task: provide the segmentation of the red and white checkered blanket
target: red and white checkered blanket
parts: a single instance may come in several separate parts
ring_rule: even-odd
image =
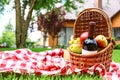
[[[113,63],[111,63],[110,72],[106,72],[105,69],[105,67],[101,64],[99,64],[95,65],[88,69],[78,69],[73,66],[71,66],[70,61],[65,61],[63,57],[64,53],[64,50],[62,49],[57,49],[51,50],[44,52],[32,52],[31,50],[24,48],[26,49],[19,49],[12,51],[4,51],[0,52],[0,72],[9,72],[22,73],[29,74],[46,75],[65,75],[75,73],[79,73],[77,74],[83,73],[94,74],[95,71],[98,71],[100,76],[104,78],[108,78],[107,79],[116,77],[120,77],[120,75],[119,64]],[[117,80],[116,78],[115,80]]]

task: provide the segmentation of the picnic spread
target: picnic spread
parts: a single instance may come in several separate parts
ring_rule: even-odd
[[[72,67],[69,59],[68,61],[68,57],[69,53],[66,50],[57,48],[59,49],[50,50],[43,52],[33,52],[29,49],[25,48],[23,49],[19,49],[11,51],[4,51],[0,52],[0,72],[11,72],[25,74],[29,74],[46,75],[64,75],[77,74],[81,74],[85,73],[93,75],[97,71],[100,77],[107,78],[111,78],[113,80],[113,79],[118,80],[120,79],[120,64],[112,62],[111,61],[110,70],[109,72],[106,72],[104,65],[100,64],[97,64],[87,69],[81,69],[75,68],[73,65]]]
[[[69,49],[65,50],[61,48],[57,48],[53,50],[49,50],[44,52],[34,52],[29,49],[26,48],[14,50],[12,51],[4,51],[0,52],[0,72],[11,72],[23,74],[28,74],[47,75],[61,75],[82,74],[86,74],[95,75],[96,73],[104,80],[120,80],[120,64],[113,61],[112,60],[112,54],[114,47],[114,42],[112,38],[111,29],[111,24],[110,20],[107,15],[103,10],[96,8],[88,8],[79,13],[79,14],[76,20],[75,20],[73,32],[73,38],[76,39],[80,39],[80,35],[84,33],[85,32],[89,31],[89,34],[86,40],[81,43],[80,41],[82,40],[75,41],[75,43],[69,42],[72,44],[67,48]],[[94,29],[88,30],[88,25],[96,27]],[[93,41],[96,41],[93,44],[92,43]],[[98,36],[101,36],[97,38],[96,37]],[[97,39],[95,40],[93,39],[95,38]],[[88,42],[90,42],[89,44],[88,46]],[[82,36],[81,40],[83,38]]]

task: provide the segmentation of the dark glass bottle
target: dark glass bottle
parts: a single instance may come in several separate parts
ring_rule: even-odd
[[[93,37],[94,31],[94,27],[95,29],[96,23],[94,22],[89,22],[89,30],[88,34],[89,34],[87,39],[83,42],[82,54],[90,54],[97,53],[97,43],[94,39]]]

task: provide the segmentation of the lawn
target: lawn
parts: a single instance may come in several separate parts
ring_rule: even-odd
[[[74,75],[73,73],[73,75],[59,76],[41,76],[31,75],[27,75],[27,76],[23,74],[24,75],[20,75],[12,73],[6,75],[6,73],[0,73],[0,80],[102,80],[102,79],[98,77],[100,76],[94,75],[94,76],[86,74],[87,75]],[[120,61],[120,57],[119,59],[120,55],[120,50],[116,49],[114,49],[112,57],[113,61],[117,62],[118,64]],[[47,48],[32,48],[31,50],[35,52],[45,51],[46,50],[50,50]],[[16,50],[13,48],[0,48],[0,51],[11,50]]]
[[[76,74],[71,75],[61,76],[60,75],[54,76],[44,76],[46,75],[42,76],[32,75],[27,75],[27,76],[23,74],[19,75],[20,74],[17,74],[13,73],[15,74],[11,73],[7,75],[4,73],[2,74],[0,74],[0,80],[102,80],[101,77],[100,79],[98,75],[94,76],[96,75],[92,76],[94,75],[86,75],[88,74],[84,75],[76,75],[78,74],[74,75]]]
[[[50,48],[31,48],[29,49],[35,52],[39,52],[43,51],[50,50]],[[5,51],[10,50],[8,51],[12,50],[15,50],[15,48],[0,48],[0,51]]]
[[[118,50],[119,49],[114,49],[113,52],[112,57],[113,61],[120,63],[120,49]]]

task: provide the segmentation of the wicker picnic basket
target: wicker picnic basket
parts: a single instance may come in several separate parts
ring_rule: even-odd
[[[104,35],[107,39],[109,43],[107,47],[98,52],[97,53],[88,55],[78,54],[71,52],[69,48],[71,63],[72,61],[72,65],[76,66],[76,67],[81,69],[88,68],[96,64],[102,63],[105,67],[108,72],[110,65],[111,60],[112,62],[112,54],[114,47],[114,46],[111,36],[112,32],[111,31],[112,27],[111,29],[111,24],[110,20],[108,16],[103,10],[96,8],[89,8],[87,9],[86,9],[79,13],[75,22],[74,25],[73,34],[74,32],[74,38],[80,37],[81,33],[86,32],[84,31],[88,31],[88,25],[90,21],[92,21],[96,22],[96,27],[94,31],[94,37],[100,34]]]

